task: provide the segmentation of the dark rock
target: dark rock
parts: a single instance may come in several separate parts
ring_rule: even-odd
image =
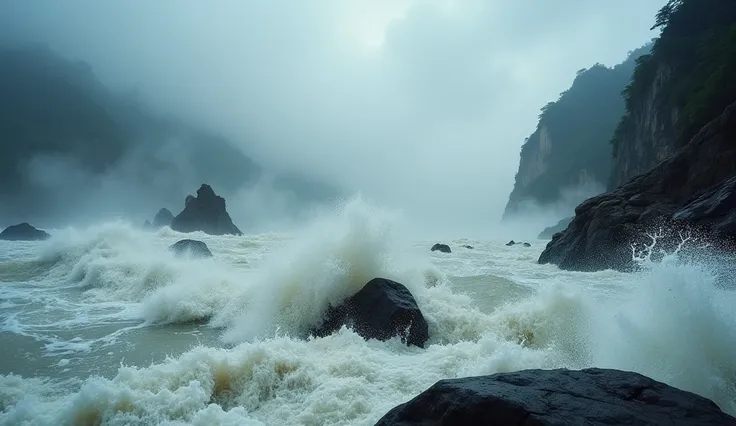
[[[665,249],[680,242],[679,233],[691,230],[690,225],[698,229],[698,234],[703,236],[703,227],[707,232],[707,239],[719,244],[725,238],[733,238],[734,234],[728,224],[733,222],[720,210],[734,202],[729,197],[731,185],[725,182],[736,175],[736,103],[724,110],[722,115],[708,124],[685,146],[647,172],[640,175],[612,191],[586,200],[575,209],[575,217],[566,230],[555,235],[540,256],[539,263],[553,263],[566,270],[593,271],[608,269],[626,271],[637,269],[632,257],[632,247],[641,247],[650,240],[646,233],[662,230],[664,234],[657,243]]]
[[[313,335],[323,337],[331,334],[344,325],[352,327],[355,332],[366,339],[376,339],[384,341],[399,335],[407,345],[424,346],[429,337],[428,330],[428,325],[413,296],[405,286],[397,282],[382,278],[375,278],[370,281],[359,291],[337,306],[328,308],[321,325],[312,331]]]
[[[516,244],[518,244],[513,240],[509,241],[506,245],[507,246],[512,246]]]
[[[531,247],[531,244],[527,242],[515,242],[513,239],[506,244],[506,246],[522,245],[525,247]]]
[[[726,414],[712,401],[692,393],[680,390],[636,373],[615,370],[591,368],[579,371],[565,370],[529,370],[476,377],[442,380],[411,400],[394,408],[377,422],[376,426],[475,425],[560,425],[680,425],[684,426],[707,425],[736,425],[736,419]]]
[[[445,253],[451,253],[451,250],[449,246],[445,244],[436,243],[431,249],[431,251],[439,251]]]
[[[185,200],[185,207],[188,206],[191,201],[195,199],[195,197],[191,195],[187,195],[186,199]]]
[[[462,245],[463,248],[470,249],[470,250],[474,249],[474,247],[470,245]]]
[[[155,217],[153,223],[153,227],[158,228],[166,227],[170,227],[174,219],[172,212],[165,208],[161,208],[158,212]]]
[[[736,176],[711,189],[702,195],[697,197],[675,212],[671,218],[675,221],[685,221],[702,225],[706,225],[711,229],[719,233],[727,235],[736,235]]]
[[[171,224],[171,228],[176,231],[186,233],[190,232],[201,231],[211,235],[223,235],[227,234],[238,235],[243,235],[241,231],[233,224],[232,220],[226,210],[226,206],[225,199],[216,195],[212,188],[208,184],[203,184],[197,192],[197,197],[188,196],[185,209],[177,216],[173,220]]]
[[[558,233],[564,231],[574,218],[572,217],[561,219],[556,225],[545,228],[538,236],[538,239],[552,239],[553,236]]]
[[[19,224],[10,226],[6,228],[0,234],[0,240],[17,241],[37,241],[49,239],[51,235],[44,231],[35,228],[26,222]]]
[[[525,247],[531,247],[531,244],[527,242],[524,242],[523,245]]]
[[[194,258],[206,258],[213,257],[213,255],[204,242],[196,240],[184,239],[175,243],[168,248],[172,251],[179,257],[184,257],[186,256]]]

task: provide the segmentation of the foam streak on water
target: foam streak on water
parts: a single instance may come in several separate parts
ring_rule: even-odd
[[[644,272],[629,275],[608,271],[590,274],[567,272],[535,262],[542,247],[507,247],[500,241],[456,240],[451,254],[428,252],[434,241],[408,241],[397,238],[398,218],[356,199],[296,235],[273,234],[236,237],[192,236],[207,243],[216,258],[194,261],[177,260],[165,248],[183,236],[167,229],[148,234],[117,222],[81,230],[58,230],[48,242],[0,247],[12,254],[0,262],[0,347],[7,347],[0,383],[0,424],[55,425],[243,425],[371,425],[393,406],[406,401],[440,379],[532,368],[580,368],[594,366],[633,370],[713,399],[723,410],[736,415],[736,366],[731,359],[736,350],[736,299],[733,290],[716,284],[711,260],[685,264],[672,255],[657,264],[643,258]],[[366,341],[347,328],[323,339],[305,337],[329,303],[336,303],[376,276],[396,279],[411,289],[428,321],[431,337],[427,348],[406,347],[399,341]]]

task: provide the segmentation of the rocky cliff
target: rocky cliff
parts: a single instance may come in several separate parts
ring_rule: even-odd
[[[632,246],[641,246],[647,239],[644,232],[664,229],[667,236],[659,243],[672,244],[679,229],[706,231],[706,240],[723,242],[735,236],[721,231],[729,226],[712,227],[712,218],[680,213],[690,205],[701,203],[698,197],[710,194],[708,208],[689,211],[719,211],[718,218],[728,217],[729,179],[736,175],[736,93],[736,48],[736,2],[728,0],[671,0],[657,15],[655,27],[663,27],[661,35],[655,42],[651,54],[640,57],[634,76],[625,91],[626,113],[617,128],[612,141],[616,155],[610,184],[612,191],[585,201],[575,209],[575,217],[565,231],[555,235],[540,257],[539,262],[556,264],[564,269],[591,271],[611,268],[625,270],[632,267]]]
[[[654,44],[651,54],[644,55],[637,60],[637,66],[632,80],[625,90],[626,112],[617,127],[612,139],[614,158],[608,189],[613,189],[653,167],[687,143],[701,128],[721,112],[732,101],[736,88],[732,78],[736,70],[736,49],[732,49],[736,41],[736,8],[731,0],[710,0],[706,2],[672,0],[657,14],[655,28],[662,27],[662,34]]]
[[[562,192],[568,188],[603,188],[609,177],[611,165],[611,149],[608,143],[624,110],[624,101],[621,95],[634,70],[636,58],[647,52],[649,45],[630,53],[626,61],[612,68],[597,64],[589,69],[580,70],[569,90],[563,92],[558,100],[543,107],[537,129],[525,142],[521,149],[519,169],[515,179],[515,184],[504,213],[504,219],[524,210],[524,205],[528,202],[542,206],[554,203],[562,198]],[[578,202],[593,194],[585,193],[573,201]]]

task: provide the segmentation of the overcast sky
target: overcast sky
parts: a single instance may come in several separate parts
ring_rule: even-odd
[[[535,128],[539,108],[568,88],[577,70],[599,62],[612,66],[656,34],[648,31],[665,0],[230,0],[212,1],[176,0],[132,0],[109,2],[94,0],[5,1],[0,3],[0,32],[20,39],[45,42],[62,54],[88,61],[103,82],[118,89],[138,87],[148,101],[158,108],[202,121],[238,141],[245,151],[264,163],[303,171],[363,192],[380,203],[438,219],[478,223],[498,220],[511,190],[523,141]]]

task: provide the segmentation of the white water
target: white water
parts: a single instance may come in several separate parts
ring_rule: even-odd
[[[0,349],[3,361],[0,379],[0,425],[243,425],[372,425],[393,406],[408,400],[440,379],[530,368],[580,368],[592,366],[632,370],[712,399],[725,411],[736,415],[736,293],[715,285],[710,263],[683,265],[673,255],[637,274],[563,272],[553,266],[535,264],[545,242],[535,242],[531,248],[505,246],[503,241],[455,240],[450,254],[428,252],[434,241],[410,241],[402,238],[394,217],[357,200],[296,235],[265,234],[236,237],[189,236],[206,242],[216,258],[193,261],[176,260],[165,248],[184,236],[167,229],[151,234],[117,222],[82,230],[56,230],[53,239],[42,243],[0,243]],[[335,303],[378,275],[404,283],[415,296],[430,325],[430,342],[426,349],[405,346],[398,341],[366,341],[347,329],[319,340],[303,338],[329,303]]]

